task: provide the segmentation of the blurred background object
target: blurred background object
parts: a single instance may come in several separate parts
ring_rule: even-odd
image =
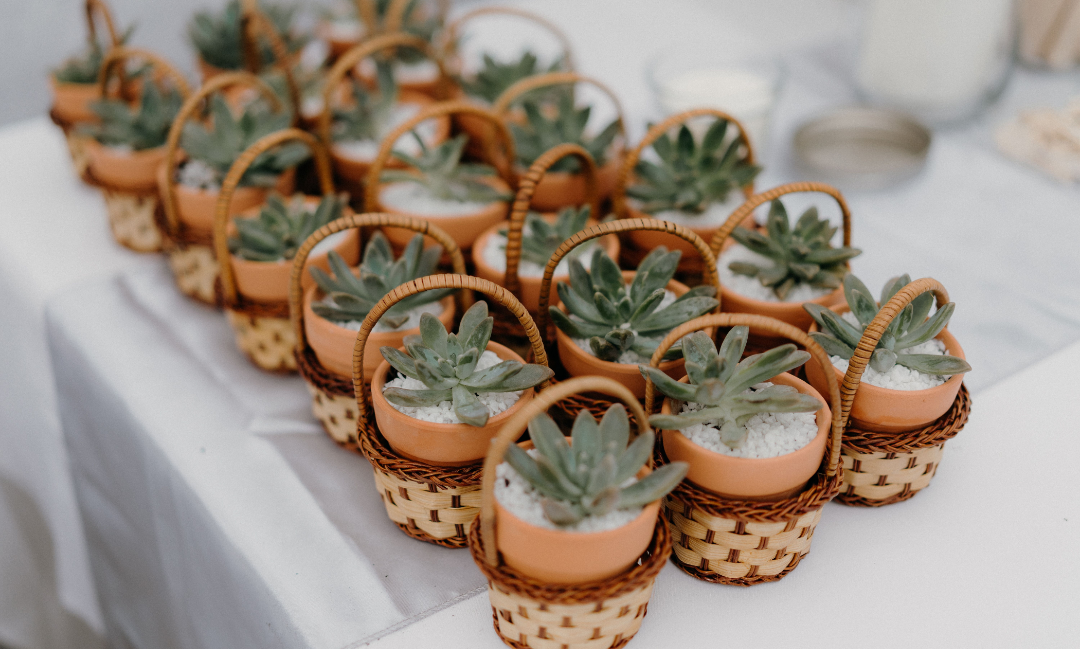
[[[1018,0],[1018,7],[1020,27],[1019,46],[1019,56],[1024,63],[1053,70],[1064,70],[1075,66],[1080,60],[1080,0]]]

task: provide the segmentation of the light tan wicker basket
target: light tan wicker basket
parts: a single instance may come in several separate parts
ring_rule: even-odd
[[[835,376],[829,374],[828,397],[832,416],[831,436],[821,465],[817,473],[800,493],[780,501],[764,502],[724,498],[685,480],[664,499],[664,514],[672,531],[674,548],[673,560],[682,570],[702,580],[723,584],[747,586],[780,579],[793,570],[807,553],[824,505],[838,493],[840,478],[841,433],[844,427],[840,393]],[[684,335],[710,327],[729,327],[743,325],[789,339],[805,347],[812,357],[811,362],[817,362],[827,369],[831,367],[828,354],[804,332],[788,324],[764,316],[725,313],[707,315],[680,325],[663,339],[650,362],[655,368],[665,352]],[[656,393],[654,383],[647,384],[646,411],[654,412]],[[667,463],[662,441],[665,431],[658,436],[655,456],[658,464]]]
[[[253,87],[262,94],[275,110],[283,109],[282,101],[267,83],[254,75],[246,72],[232,72],[219,75],[210,80],[185,101],[171,127],[166,145],[167,149],[163,175],[159,187],[162,205],[164,245],[175,280],[182,293],[207,304],[220,305],[216,288],[219,271],[213,248],[213,233],[191,230],[180,221],[176,199],[175,178],[181,155],[179,144],[185,124],[208,104],[207,99],[213,94],[234,87]]]
[[[941,462],[945,442],[959,433],[966,423],[970,413],[971,401],[966,387],[962,384],[952,406],[942,417],[923,429],[897,433],[889,433],[861,430],[849,422],[844,432],[843,457],[843,481],[837,501],[851,506],[878,507],[910,499],[929,484]],[[916,297],[928,291],[934,292],[939,308],[949,300],[946,289],[938,282],[929,277],[913,281],[894,295],[866,328],[849,364],[840,387],[843,412],[846,422],[855,399],[862,375],[879,340],[888,324]]]
[[[671,538],[661,518],[657,520],[649,547],[636,564],[626,572],[611,579],[575,585],[548,584],[522,574],[501,563],[496,541],[495,471],[509,445],[520,437],[530,420],[568,396],[581,393],[604,393],[626,403],[633,414],[639,433],[649,429],[640,402],[621,384],[606,377],[581,377],[564,382],[540,392],[536,398],[506,423],[493,443],[484,464],[481,515],[472,525],[469,537],[470,550],[474,560],[487,579],[495,629],[503,643],[519,649],[605,649],[624,646],[638,631],[645,615],[655,579],[671,551]]]
[[[393,451],[380,433],[372,413],[369,388],[366,384],[363,369],[364,348],[373,327],[389,308],[406,297],[431,289],[454,288],[484,293],[517,316],[532,345],[533,362],[547,366],[547,358],[541,337],[532,318],[514,296],[501,287],[485,280],[460,274],[445,274],[425,277],[408,282],[394,289],[375,305],[365,319],[357,336],[353,358],[353,381],[357,412],[357,433],[361,451],[374,468],[377,485],[390,519],[410,537],[448,547],[465,547],[467,527],[479,512],[480,480],[484,465],[480,462],[458,467],[435,466],[406,458]]]
[[[257,367],[272,372],[294,372],[297,368],[295,357],[296,340],[290,317],[288,299],[278,302],[260,302],[247,298],[239,292],[232,263],[220,263],[220,281],[221,303],[234,330],[238,346]],[[236,159],[223,181],[217,203],[214,227],[214,250],[216,260],[231,260],[228,242],[229,207],[233,194],[244,174],[257,157],[274,148],[288,142],[301,142],[309,148],[314,159],[321,190],[324,196],[333,196],[334,190],[332,174],[325,149],[315,137],[298,129],[290,128],[264,136],[254,143]]]

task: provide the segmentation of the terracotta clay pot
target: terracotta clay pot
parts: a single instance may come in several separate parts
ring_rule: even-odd
[[[351,378],[353,351],[358,332],[335,324],[315,314],[311,307],[312,302],[324,296],[317,286],[313,285],[305,291],[303,303],[303,317],[306,338],[321,365],[329,372],[342,377]],[[419,334],[419,326],[406,330],[390,332],[373,332],[369,336],[364,349],[364,379],[369,382],[383,360],[379,350],[383,346],[402,347],[405,335]],[[441,302],[443,310],[437,317],[448,330],[452,328],[456,311],[453,296],[446,296]]]
[[[556,530],[536,526],[519,519],[495,498],[497,548],[507,565],[519,572],[548,584],[574,584],[609,579],[622,573],[632,566],[649,546],[658,517],[660,500],[644,506],[642,513],[625,525],[614,529],[598,532],[576,532]],[[650,471],[647,467],[637,474],[639,479]],[[526,449],[532,448],[532,441],[519,444]]]
[[[187,228],[212,234],[219,191],[195,189],[176,183],[173,187],[175,195],[178,218]],[[238,214],[244,210],[264,204],[271,189],[259,187],[237,187],[230,202],[230,214]],[[280,175],[275,186],[272,190],[284,196],[292,195],[295,185],[295,168],[287,170]],[[159,187],[165,182],[166,164],[161,164],[157,171],[157,179]]]
[[[412,212],[389,206],[380,199],[383,211],[434,223],[451,235],[458,247],[467,252],[485,231],[507,220],[511,205],[510,201],[500,201],[489,204],[481,211],[471,214],[452,216],[432,215]],[[404,247],[415,234],[412,230],[401,228],[382,228],[388,239],[396,247]],[[512,194],[509,186],[498,177],[491,177],[485,181],[502,191]],[[398,183],[391,183],[380,188],[380,194],[387,189]]]
[[[907,391],[884,388],[860,382],[856,392],[849,419],[852,425],[860,429],[883,432],[901,432],[915,430],[928,426],[946,413],[952,406],[963,380],[963,374],[956,374],[944,383],[929,389]],[[945,344],[947,354],[965,359],[963,350],[956,339],[948,330],[944,328],[936,338]],[[806,363],[807,380],[820,391],[825,385],[825,373],[814,363]],[[838,381],[842,383],[845,374],[833,366],[833,370]],[[843,313],[849,310],[846,304],[840,307],[830,307],[838,313]],[[818,330],[814,322],[810,331]]]
[[[796,451],[772,458],[746,458],[734,457],[706,449],[692,442],[678,430],[664,430],[661,435],[664,448],[670,460],[686,462],[690,465],[686,480],[726,498],[746,500],[769,501],[781,500],[800,492],[818,470],[828,444],[831,425],[831,411],[818,391],[805,382],[784,372],[768,380],[775,384],[790,386],[819,400],[824,405],[816,414],[818,432],[808,445]],[[665,399],[661,412],[666,415],[672,413],[672,399]],[[816,362],[811,361],[806,364],[817,366]]]
[[[584,176],[579,173],[548,171],[537,185],[532,200],[532,208],[542,212],[556,211],[569,205],[577,206],[587,202]],[[597,186],[601,202],[614,191],[621,162],[615,152],[609,152],[607,163],[597,168]],[[524,173],[523,169],[518,172]]]
[[[157,170],[165,159],[166,150],[164,146],[138,151],[120,152],[89,137],[86,143],[86,150],[89,160],[89,168],[94,178],[107,185],[120,189],[135,191],[152,191],[157,185]]]
[[[571,376],[582,376],[593,375],[610,377],[625,385],[639,400],[645,397],[646,383],[636,364],[625,364],[601,360],[578,347],[569,336],[560,329],[556,328],[557,341],[559,356],[563,366]],[[683,358],[661,363],[659,368],[668,375],[677,379],[686,375]],[[665,288],[680,296],[689,291],[689,287],[672,279]],[[632,271],[623,271],[624,280],[629,283],[636,274]],[[555,305],[565,312],[561,300]],[[551,292],[555,295],[554,287]]]
[[[90,108],[90,104],[101,98],[100,89],[97,83],[88,83],[84,84],[60,82],[56,80],[55,76],[50,75],[49,79],[53,94],[53,105],[52,109],[56,117],[63,122],[73,123],[100,122],[99,118]]]
[[[366,179],[371,165],[375,158],[374,154],[368,159],[361,159],[343,154],[340,145],[332,144],[329,149],[332,164],[336,175],[345,180],[358,186],[362,186]],[[444,142],[450,135],[450,120],[447,116],[433,119],[436,125],[434,137],[424,143],[429,146],[434,146]],[[420,109],[426,108],[435,101],[428,96],[423,94],[401,90],[399,96],[401,103],[418,105]],[[392,155],[386,163],[386,167],[396,169],[406,168],[405,164]],[[351,101],[351,97],[343,98],[345,102]]]
[[[489,242],[500,230],[508,227],[504,221],[490,227],[476,239],[472,247],[472,257],[475,267],[475,276],[482,278],[504,287],[505,271],[496,269],[485,261],[483,253]],[[515,295],[530,312],[535,313],[539,308],[539,299],[542,276],[522,276],[519,271],[520,291]],[[608,235],[600,238],[600,244],[610,258],[617,261],[620,249],[619,241],[617,235]],[[569,275],[553,275],[552,282],[553,286],[558,282],[569,282]],[[543,217],[550,222],[554,222],[556,214],[548,214]],[[591,219],[587,226],[595,225]]]
[[[394,451],[407,458],[439,466],[459,466],[481,461],[486,455],[492,439],[496,437],[502,425],[531,399],[534,392],[533,388],[523,391],[517,402],[508,409],[489,419],[484,427],[476,427],[465,424],[447,424],[427,422],[409,416],[395,409],[383,396],[383,389],[391,366],[383,360],[374,373],[371,383],[372,407],[380,431]],[[524,359],[510,349],[490,341],[487,348],[504,360],[515,360],[524,363]]]
[[[670,250],[680,250],[683,254],[683,259],[690,257],[696,257],[700,254],[690,243],[678,236],[652,231],[633,230],[625,233],[636,248],[647,251],[661,245],[665,246]],[[702,227],[684,226],[702,238],[706,243],[710,242],[720,225]],[[627,218],[639,219],[656,218],[627,204]],[[753,229],[756,225],[751,214],[740,224],[744,227]],[[739,206],[735,205],[733,210]]]
[[[229,255],[233,270],[238,293],[247,299],[262,302],[283,302],[288,300],[289,282],[293,264],[293,259],[272,262],[254,261],[247,260],[234,255]],[[349,229],[340,233],[338,243],[327,249],[317,252],[313,251],[307,260],[301,280],[301,286],[305,290],[314,285],[314,281],[309,272],[310,267],[317,267],[328,273],[330,272],[328,258],[329,250],[333,250],[342,256],[346,263],[353,267],[358,263],[360,255],[359,230]],[[238,218],[253,218],[258,216],[261,207],[245,211]],[[318,206],[320,199],[313,197],[307,197],[304,205],[313,210]],[[230,234],[236,233],[234,225]],[[317,250],[324,247],[320,245]]]

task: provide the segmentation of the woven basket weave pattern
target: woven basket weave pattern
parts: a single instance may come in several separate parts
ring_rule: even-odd
[[[170,266],[178,287],[183,294],[210,305],[217,306],[216,285],[219,273],[219,268],[211,246],[199,244],[184,244],[174,243],[168,253]]]
[[[126,247],[137,252],[156,252],[162,249],[163,238],[155,217],[155,213],[159,206],[157,192],[145,193],[128,192],[103,187],[102,191],[112,234],[117,242]]]
[[[265,370],[273,372],[294,372],[297,368],[294,352],[296,343],[294,331],[288,318],[258,316],[226,308],[226,315],[233,328],[237,344],[241,351],[245,353],[254,364]]]

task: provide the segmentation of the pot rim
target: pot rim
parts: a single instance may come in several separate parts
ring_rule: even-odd
[[[449,215],[441,214],[425,214],[387,205],[382,200],[382,193],[389,188],[399,185],[410,184],[403,181],[380,184],[378,189],[379,201],[383,211],[408,216],[422,220],[444,221],[454,219],[467,219],[485,215],[490,212],[501,211],[513,204],[513,199],[503,201],[499,200],[484,204],[483,208],[473,212]],[[509,184],[503,179],[496,177],[490,177],[485,179],[499,189],[504,189],[512,193]],[[506,222],[498,224],[503,226]]]
[[[485,230],[475,241],[471,249],[472,259],[478,271],[483,268],[485,273],[494,276],[505,276],[505,270],[499,270],[487,263],[483,256],[483,251],[486,247],[488,240],[496,234],[500,228],[508,228],[508,222],[502,222],[494,225]],[[610,253],[612,249],[619,250],[617,234],[602,235],[596,240],[612,242],[610,246],[603,246],[606,252]],[[542,276],[521,275],[520,270],[520,260],[518,277],[520,282],[531,281],[542,282]],[[565,280],[569,278],[568,274],[555,274],[552,278],[552,283],[558,280]],[[594,220],[590,219],[586,227],[597,224]]]
[[[498,519],[504,515],[513,519],[520,525],[529,529],[532,535],[558,541],[587,538],[591,540],[613,538],[618,537],[620,532],[627,528],[639,523],[644,518],[657,518],[661,499],[656,500],[644,505],[640,514],[633,519],[618,527],[601,531],[579,532],[546,528],[537,526],[525,521],[513,513],[495,497],[494,501],[496,505],[496,527],[498,523]]]
[[[302,311],[311,311],[313,316],[340,331],[347,332],[354,337],[359,332],[354,330],[344,327],[317,314],[311,308],[314,298],[315,293],[321,291],[317,284],[313,284],[304,291],[302,306]],[[393,331],[371,332],[368,337],[369,341],[377,337],[385,334],[396,335],[408,335],[413,332],[419,333],[419,326],[408,329],[399,331]],[[438,301],[444,308],[440,315],[446,311],[447,307],[445,303],[448,300],[453,301],[456,297],[452,294],[444,297]],[[249,262],[252,263],[276,263],[274,262]],[[305,324],[308,318],[304,318]]]

